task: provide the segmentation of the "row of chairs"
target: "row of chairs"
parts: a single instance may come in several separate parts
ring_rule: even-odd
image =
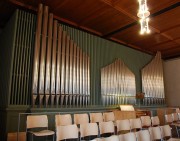
[[[89,117],[88,114],[84,113],[86,114],[74,114],[74,121],[72,118],[70,114],[58,115],[55,116],[55,120],[56,126],[61,125],[68,125],[73,124],[73,123],[78,125],[80,124],[89,123],[93,123],[106,122],[111,121],[115,122],[116,121],[114,115],[114,113],[112,112],[108,112],[104,113],[90,113]],[[136,119],[139,120],[142,125],[142,127],[156,126],[160,124],[160,122],[158,116],[153,117],[147,116],[141,116],[140,119]]]
[[[166,123],[171,124],[171,123],[180,122],[180,112],[178,113],[166,114],[165,117]]]
[[[151,127],[147,130],[141,130],[137,132],[134,132],[136,133],[131,132],[124,134],[119,135],[115,135],[105,138],[98,138],[91,140],[94,141],[153,141],[158,140],[165,141],[163,140],[174,141],[180,141],[180,139],[172,138],[171,127],[169,125],[166,125],[162,126]]]
[[[56,115],[55,114],[55,119],[56,131],[58,131],[58,128],[56,127],[60,126],[72,125],[73,123],[77,125],[83,124],[85,123],[89,123],[89,115],[90,117],[91,122],[95,122],[110,121],[115,119],[114,117],[114,113],[112,112],[106,112],[104,113],[90,113],[90,115],[86,114],[88,113],[82,114],[74,114],[73,119],[71,115],[72,114]],[[46,136],[53,135],[53,141],[55,137],[55,132],[50,130],[48,130],[48,120],[47,115],[29,115],[27,116],[26,125],[26,133],[30,133],[31,135],[32,141],[34,136]],[[46,130],[43,130],[39,132],[35,132],[30,129],[36,128],[40,128],[38,127],[46,128]],[[62,127],[58,127],[60,128]]]
[[[178,137],[180,137],[179,132],[180,128],[179,130],[180,126],[180,112],[176,113],[168,114],[165,115],[165,119],[166,123],[170,125],[171,126],[175,126]]]
[[[93,113],[87,114],[89,113],[78,114],[74,114],[72,118],[71,114],[65,114],[59,115],[55,115],[55,118],[56,126],[59,125],[66,125],[73,124],[73,123],[78,125],[80,124],[89,123],[89,122],[93,123],[97,122],[101,122],[106,121],[104,122],[111,121],[115,121],[115,117],[113,112],[106,112],[102,113]]]
[[[89,140],[91,138],[96,138],[100,136],[103,136],[103,134],[108,134],[113,135],[115,131],[113,122],[111,121],[107,121],[109,122],[100,122],[99,125],[96,123],[90,123],[80,124],[80,125],[79,129],[78,126],[75,124],[63,126],[57,126],[56,135],[56,139],[57,141],[61,140],[70,139]]]
[[[59,115],[55,115],[55,119],[56,131],[57,140],[59,140],[67,138],[68,137],[65,137],[61,136],[67,133],[62,133],[63,131],[67,131],[64,129],[72,128],[76,129],[78,126],[76,125],[80,125],[80,129],[81,137],[84,137],[92,133],[90,133],[85,130],[89,130],[92,125],[94,129],[95,132],[96,131],[98,130],[98,126],[96,123],[99,123],[99,131],[98,134],[111,133],[115,133],[114,127],[114,123],[117,128],[117,133],[119,133],[122,131],[128,131],[140,129],[143,127],[147,127],[151,126],[151,122],[153,127],[159,125],[159,119],[156,115],[156,117],[151,117],[151,120],[149,116],[142,116],[140,120],[140,118],[127,120],[118,120],[114,121],[114,113],[112,112],[108,112],[104,113],[90,113],[90,117],[88,114],[74,114],[74,123],[70,114]],[[27,129],[39,127],[48,127],[48,120],[46,115],[37,116],[33,115],[29,115],[28,117],[27,115]],[[40,132],[30,132],[33,138],[33,135],[37,136],[52,135],[56,134],[54,133],[56,132],[48,130],[44,130]],[[94,123],[95,124],[88,124],[90,123],[88,122]],[[89,120],[89,116],[90,118],[90,122]],[[76,131],[73,132],[76,133]],[[53,135],[53,139],[54,139],[54,137]]]

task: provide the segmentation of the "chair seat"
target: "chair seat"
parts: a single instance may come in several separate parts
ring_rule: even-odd
[[[180,123],[174,123],[170,124],[172,125],[180,127]]]
[[[55,134],[55,132],[50,130],[44,130],[36,132],[31,131],[29,132],[36,136],[47,136]]]
[[[180,139],[176,138],[171,138],[167,141],[180,141]]]

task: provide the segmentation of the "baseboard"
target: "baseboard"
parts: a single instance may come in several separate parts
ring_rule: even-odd
[[[8,136],[7,141],[17,141],[17,132],[13,132],[15,133],[8,133]],[[18,137],[18,141],[26,141],[26,132],[19,132]]]

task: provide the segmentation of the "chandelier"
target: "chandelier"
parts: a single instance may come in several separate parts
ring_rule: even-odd
[[[140,34],[149,33],[150,33],[148,22],[149,22],[149,18],[148,18],[150,14],[149,10],[148,12],[147,1],[145,0],[138,0],[139,4],[139,9],[137,15],[140,19],[139,22],[140,20],[141,31],[140,29]]]

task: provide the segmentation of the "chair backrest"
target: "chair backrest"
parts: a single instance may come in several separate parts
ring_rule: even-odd
[[[130,125],[130,121],[127,119],[125,120],[117,120],[116,122],[117,128],[117,132],[126,131],[130,131],[131,129]]]
[[[72,123],[72,118],[70,114],[65,114],[63,115],[55,115],[55,121],[56,127],[59,126],[71,125]]]
[[[132,132],[128,133],[127,133],[123,135],[123,140],[126,141],[136,141],[136,137],[134,133]]]
[[[28,129],[33,128],[44,127],[48,127],[48,120],[47,115],[29,115],[27,116],[26,127]]]
[[[180,109],[178,108],[176,108],[176,113],[180,113]]]
[[[142,130],[138,132],[137,133],[137,137],[138,141],[151,141],[151,139],[150,134],[148,130]]]
[[[141,129],[142,127],[140,118],[135,118],[137,119],[130,119],[130,122],[131,130],[136,129]]]
[[[114,128],[114,123],[111,121],[107,121],[109,122],[100,122],[99,125],[100,134],[111,133],[113,133],[113,135],[115,131]]]
[[[151,137],[152,140],[161,140],[162,138],[161,131],[159,126],[155,127],[150,127],[149,130]]]
[[[171,131],[171,127],[168,125],[163,125],[165,126],[160,126],[162,133],[162,137],[165,138],[171,138],[172,134]]]
[[[104,141],[119,141],[119,136],[117,135],[112,135],[114,136],[107,137],[102,140]],[[121,140],[120,139],[120,141],[121,141]]]
[[[177,122],[179,120],[178,113],[172,113],[173,122]]]
[[[83,137],[92,136],[97,135],[98,137],[98,128],[97,123],[86,123],[84,124],[80,124],[80,136]]]
[[[56,141],[67,139],[78,139],[78,128],[76,124],[72,124],[74,125],[61,126],[57,126],[56,129]]]
[[[120,134],[119,137],[119,141],[124,141],[123,134]]]
[[[112,112],[106,112],[104,113],[103,114],[103,120],[106,122],[110,121],[114,121],[115,119],[114,113]]]
[[[171,122],[172,124],[173,120],[172,114],[167,114],[166,116],[165,114],[165,119],[166,123],[170,124]]]
[[[90,113],[90,122],[92,123],[99,122],[103,122],[103,117],[102,113]]]
[[[180,121],[180,112],[176,114],[178,114],[178,118]]]
[[[160,125],[160,121],[158,116],[153,116],[155,117],[151,117],[151,120],[152,126],[159,126]]]
[[[89,117],[87,113],[83,113],[85,114],[74,114],[74,123],[77,124],[82,124],[89,123]]]
[[[140,119],[141,119],[142,127],[150,127],[151,125],[151,120],[150,116],[141,116]]]

